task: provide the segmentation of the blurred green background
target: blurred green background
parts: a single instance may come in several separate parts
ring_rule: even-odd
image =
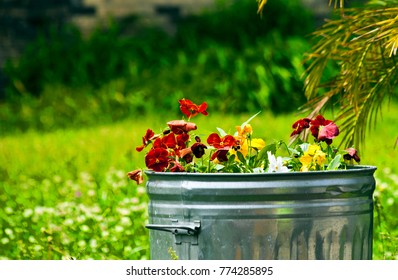
[[[257,135],[269,142],[275,139],[288,139],[291,125],[297,118],[298,108],[305,103],[302,77],[305,67],[302,62],[305,53],[310,51],[312,41],[308,35],[315,29],[314,15],[297,1],[270,1],[262,16],[258,16],[256,0],[244,0],[228,5],[219,4],[215,10],[180,19],[173,37],[156,27],[135,29],[133,36],[129,31],[138,19],[130,16],[122,20],[112,20],[107,28],[99,28],[88,36],[83,36],[77,27],[70,25],[43,29],[37,38],[27,46],[17,60],[8,62],[3,69],[7,81],[0,97],[0,259],[148,259],[148,232],[144,227],[147,217],[145,188],[136,186],[126,178],[126,172],[143,166],[143,154],[137,154],[134,150],[147,128],[162,129],[166,120],[180,118],[177,100],[185,97],[197,103],[205,101],[209,104],[209,119],[199,118],[197,127],[206,133],[221,125],[227,130],[241,123],[258,111],[263,112],[252,124]],[[378,165],[376,195],[374,259],[397,259],[398,169],[395,163],[397,153],[394,144],[397,134],[396,117],[398,106],[394,101],[384,107],[385,118],[376,126],[377,130],[369,135],[363,155],[363,164]]]
[[[126,35],[138,18],[131,17],[113,21],[107,29],[99,28],[84,39],[78,28],[71,26],[44,29],[36,40],[27,47],[17,62],[6,64],[4,71],[9,80],[1,97],[0,118],[3,124],[1,129],[6,132],[25,131],[29,129],[49,130],[84,125],[115,122],[138,114],[147,114],[154,111],[178,113],[174,101],[184,97],[189,98],[200,97],[221,113],[256,112],[260,110],[270,110],[276,113],[295,111],[305,101],[301,77],[304,67],[300,64],[304,54],[309,48],[307,35],[314,29],[314,18],[298,1],[272,1],[261,18],[258,14],[256,1],[245,0],[217,6],[213,11],[183,18],[178,22],[176,34],[172,37],[156,26],[138,29],[133,36]]]

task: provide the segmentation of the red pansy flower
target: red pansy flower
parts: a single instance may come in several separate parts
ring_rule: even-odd
[[[222,148],[220,149],[219,149],[212,155],[211,159],[212,161],[217,158],[220,162],[228,161],[228,159],[227,154],[230,148]]]
[[[196,124],[191,122],[187,122],[183,120],[174,120],[167,123],[170,129],[173,133],[178,134],[188,133],[189,131],[196,130],[197,128]]]
[[[292,127],[294,130],[291,134],[290,136],[298,135],[299,134],[305,129],[310,127],[310,123],[311,119],[307,118],[303,118],[295,122],[292,126]]]
[[[186,144],[190,137],[188,134],[184,133],[182,134],[180,134],[176,136],[177,146],[179,150],[186,148]]]
[[[311,120],[310,125],[310,129],[313,136],[319,141],[325,141],[329,146],[332,142],[332,139],[336,137],[339,133],[339,130],[337,126],[334,122],[330,120],[326,120],[323,116],[319,115],[313,120]]]
[[[172,161],[174,162],[171,162],[172,167],[170,169],[171,172],[184,172],[185,170],[183,166],[178,162],[176,161]]]
[[[143,145],[141,146],[136,147],[136,149],[139,153],[140,152],[149,144],[151,140],[155,139],[157,137],[151,129],[148,129],[146,133],[142,138]]]
[[[180,150],[180,156],[188,163],[192,162],[193,158],[192,154],[193,155],[197,158],[201,158],[205,153],[205,149],[207,149],[207,147],[205,144],[201,143],[201,140],[199,136],[195,136],[195,141],[196,141],[191,147],[185,148]]]
[[[208,115],[208,112],[206,111],[207,107],[207,103],[205,102],[204,101],[201,105],[197,105],[195,104],[190,100],[186,99],[182,99],[180,100],[179,101],[180,105],[180,109],[183,114],[189,119],[192,117],[196,116],[199,112],[200,113],[206,116]]]
[[[176,137],[174,133],[169,133],[171,134],[166,135],[162,138],[162,142],[165,147],[169,149],[175,149],[177,145]]]
[[[226,147],[231,147],[235,145],[236,143],[236,141],[234,137],[230,135],[227,135],[221,138],[217,133],[214,133],[210,134],[207,140],[207,143],[212,146],[218,149]]]
[[[169,164],[169,154],[167,150],[163,148],[152,148],[145,157],[145,161],[146,165],[148,168],[158,172],[164,171],[168,166]]]
[[[142,170],[140,169],[138,169],[127,173],[127,175],[131,180],[136,181],[137,185],[141,184],[143,181],[143,177]]]
[[[228,160],[227,156],[228,150],[232,147],[236,145],[236,140],[233,136],[229,135],[227,135],[221,138],[217,133],[213,133],[211,134],[210,134],[207,140],[207,143],[217,149],[217,151],[212,155],[211,160],[213,160],[216,158],[220,161],[226,161]]]
[[[207,146],[204,144],[200,142],[195,142],[191,147],[192,152],[195,156],[197,158],[201,158],[205,153],[205,149],[207,149]]]

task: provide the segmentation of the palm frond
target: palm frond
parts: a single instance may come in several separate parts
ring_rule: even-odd
[[[267,0],[257,0],[258,4],[258,11],[256,12],[261,13],[264,7],[267,2]]]
[[[334,8],[340,7],[338,8],[344,8],[344,0],[329,0],[329,5],[330,7],[333,3],[334,1]],[[268,0],[257,0],[258,6],[258,13],[261,13],[263,11],[264,7],[266,4]]]
[[[366,130],[376,119],[379,114],[379,110],[386,96],[392,95],[398,79],[398,63],[397,59],[398,39],[398,7],[381,8],[347,9],[339,19],[328,21],[313,34],[317,41],[307,58],[308,66],[306,70],[305,85],[306,96],[309,100],[306,107],[312,109],[312,113],[321,111],[326,105],[338,106],[339,110],[336,121],[341,123],[341,129],[344,133],[344,140],[341,144],[359,147],[364,142]],[[327,81],[323,81],[325,70],[331,62],[338,65],[338,73]]]
[[[337,8],[339,6],[341,8],[345,7],[344,6],[344,0],[335,0],[334,3],[335,1],[334,6],[334,8]],[[334,0],[329,0],[329,6],[331,6],[333,1]]]

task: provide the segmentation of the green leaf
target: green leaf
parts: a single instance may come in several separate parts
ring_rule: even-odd
[[[261,150],[258,154],[257,157],[259,160],[263,159],[267,159],[267,152],[269,151],[273,154],[275,154],[277,149],[277,145],[276,143],[272,143],[272,144],[267,145],[263,148]]]
[[[237,155],[239,160],[241,161],[239,162],[246,163],[246,160],[242,153],[239,151],[237,151]]]
[[[231,154],[228,159],[228,165],[233,164],[235,162],[235,158],[236,158],[235,154]]]
[[[327,168],[327,170],[337,170],[339,167],[341,163],[341,154],[335,155],[337,156],[333,158],[333,159],[329,164]]]
[[[249,118],[248,120],[241,124],[241,128],[242,130],[245,126],[246,125],[253,119],[262,112],[260,110],[259,112]]]
[[[229,135],[221,128],[217,127],[217,129],[221,137],[223,137],[227,135]]]
[[[298,150],[293,148],[289,148],[289,151],[291,155],[299,155],[302,153]]]
[[[220,164],[216,164],[215,167],[216,170],[218,171],[222,170],[225,166]]]

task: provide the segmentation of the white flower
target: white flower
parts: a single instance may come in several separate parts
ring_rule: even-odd
[[[289,169],[285,166],[283,165],[283,161],[282,157],[278,156],[277,158],[269,151],[267,152],[268,156],[269,163],[268,167],[268,171],[269,173],[276,172],[289,172]]]

